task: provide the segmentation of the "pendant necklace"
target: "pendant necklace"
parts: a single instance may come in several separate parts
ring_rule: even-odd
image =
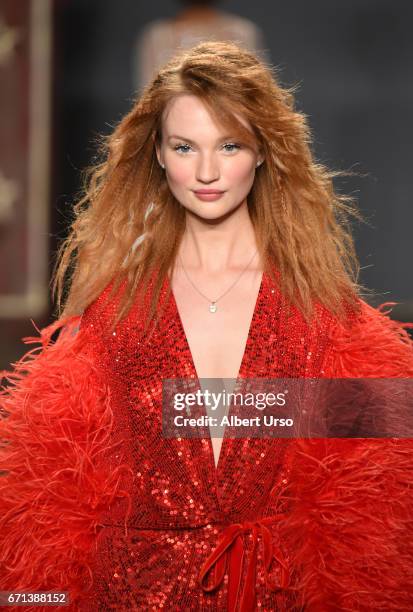
[[[217,302],[229,292],[235,285],[240,279],[250,265],[258,251],[256,251],[250,260],[245,268],[244,268],[239,276],[231,286],[220,296],[217,299],[213,300],[210,299],[201,292],[194,284],[187,273],[180,256],[179,257],[180,262],[182,266],[184,272],[188,280],[195,290],[203,297],[209,302],[209,312],[214,313],[217,311]]]

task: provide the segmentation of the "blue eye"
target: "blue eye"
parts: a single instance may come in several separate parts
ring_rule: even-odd
[[[174,150],[181,154],[185,154],[191,149],[190,145],[186,144],[182,144],[174,146]],[[223,146],[227,152],[233,152],[235,147],[235,149],[239,149],[242,147],[241,146],[235,143],[227,143],[223,145]],[[227,147],[231,147],[231,149],[225,148]]]
[[[181,144],[183,145],[178,145],[174,147],[174,151],[175,150],[181,153],[186,153],[187,151],[188,150],[183,151],[179,150],[183,148],[183,147],[187,147],[190,148],[189,145],[185,144]]]
[[[240,145],[233,143],[228,143],[223,146],[225,147],[235,147],[236,149],[240,149]]]

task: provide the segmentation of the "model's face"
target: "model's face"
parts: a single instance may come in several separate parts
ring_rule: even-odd
[[[256,166],[262,159],[258,152],[245,144],[216,124],[206,107],[195,95],[180,95],[173,99],[164,111],[162,122],[162,142],[156,149],[159,163],[165,166],[166,177],[170,188],[176,199],[189,211],[205,219],[215,219],[230,212],[245,202],[254,181]],[[198,192],[206,190],[220,192],[208,196]],[[252,132],[250,125],[240,117],[244,126]]]

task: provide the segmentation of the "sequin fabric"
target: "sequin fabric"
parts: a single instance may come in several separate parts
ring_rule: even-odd
[[[295,441],[284,439],[230,438],[225,435],[216,468],[210,438],[170,439],[162,437],[161,421],[162,403],[162,380],[168,378],[188,378],[197,383],[196,371],[175,300],[171,293],[159,325],[149,341],[143,332],[142,319],[133,310],[111,335],[106,331],[105,318],[92,306],[83,314],[82,325],[94,328],[101,340],[97,344],[97,358],[110,383],[114,419],[113,438],[121,444],[116,455],[108,457],[108,469],[125,460],[131,467],[131,475],[121,484],[131,495],[130,500],[115,503],[107,509],[94,551],[93,589],[84,603],[84,610],[170,610],[223,611],[228,609],[228,570],[219,582],[219,563],[212,563],[202,589],[199,572],[216,548],[222,537],[234,525],[240,525],[244,552],[243,562],[238,571],[243,586],[253,568],[254,610],[289,610],[294,609],[294,591],[287,588],[271,590],[266,580],[264,558],[264,538],[270,536],[273,556],[269,570],[271,584],[280,586],[285,580],[283,564],[288,567],[290,559],[278,535],[277,522],[268,523],[267,531],[257,530],[257,559],[253,558],[254,524],[261,519],[278,516],[287,511],[282,492],[289,476],[286,448]],[[323,310],[319,325],[310,328],[296,311],[288,313],[282,296],[270,276],[264,272],[251,323],[238,378],[322,377],[329,348],[330,315]],[[161,293],[161,301],[166,297],[167,279]],[[217,587],[208,592],[208,586],[215,582]]]

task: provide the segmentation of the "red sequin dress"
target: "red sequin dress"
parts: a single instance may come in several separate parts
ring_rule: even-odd
[[[11,502],[17,495],[6,497],[5,508],[10,514],[0,527],[14,529],[6,544],[9,548],[7,577],[0,581],[0,589],[16,588],[70,590],[73,610],[199,610],[241,612],[256,610],[406,610],[413,599],[412,486],[412,440],[356,439],[293,440],[272,438],[224,438],[216,468],[210,438],[165,438],[162,434],[162,379],[198,378],[174,297],[170,295],[158,327],[149,341],[143,330],[142,317],[134,310],[111,334],[104,322],[113,313],[114,303],[100,312],[100,299],[83,313],[78,334],[67,332],[53,345],[47,346],[30,376],[38,383],[31,406],[58,418],[66,439],[39,452],[51,474],[36,468],[49,486],[48,493],[41,492],[37,517],[33,491],[16,478],[8,483],[26,495],[26,513],[20,525]],[[239,372],[239,378],[413,377],[413,349],[404,328],[362,302],[361,314],[353,314],[346,329],[324,309],[318,306],[319,324],[309,327],[295,308],[288,314],[284,298],[269,276],[264,272]],[[49,532],[42,521],[33,536],[42,537],[45,548],[31,560],[41,571],[35,579],[23,566],[24,557],[29,562],[30,536],[20,541],[22,524],[38,517],[48,520]],[[21,375],[15,392],[3,404],[12,417],[30,391]],[[21,478],[24,473],[23,461],[14,454],[7,456]],[[21,417],[16,423],[27,443],[36,446]],[[52,427],[50,418],[37,425],[46,440],[45,428]],[[59,381],[59,365],[52,371],[59,358],[67,372]],[[11,557],[11,544],[17,545],[18,557]],[[62,397],[66,397],[66,410],[62,410]],[[160,299],[165,299],[167,280]],[[12,440],[12,428],[5,431]]]

